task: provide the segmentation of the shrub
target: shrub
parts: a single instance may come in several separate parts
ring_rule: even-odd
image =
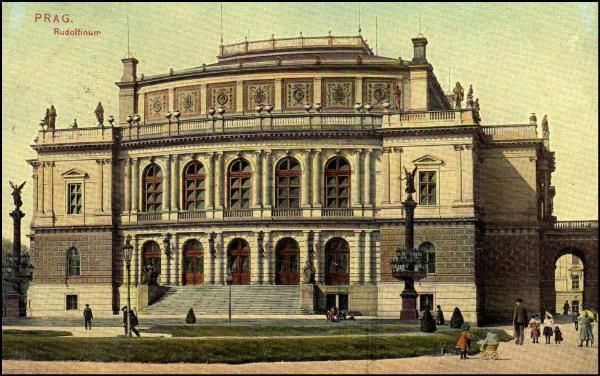
[[[452,315],[450,323],[450,328],[456,329],[460,329],[463,325],[464,321],[462,314],[459,308],[455,306],[455,308]]]
[[[430,308],[427,308],[424,313],[421,324],[421,331],[424,332],[431,333],[435,332],[437,328],[436,327],[435,321],[429,309]]]
[[[192,324],[196,323],[196,318],[194,313],[193,308],[190,308],[190,309],[187,314],[186,319],[186,323],[188,324]]]

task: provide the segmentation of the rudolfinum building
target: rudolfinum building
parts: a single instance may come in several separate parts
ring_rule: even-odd
[[[554,154],[549,148],[548,121],[538,122],[534,114],[525,124],[487,125],[481,118],[478,100],[467,84],[443,89],[426,57],[427,38],[413,38],[414,56],[409,59],[376,56],[362,38],[329,36],[258,40],[220,46],[216,63],[152,76],[138,73],[138,59],[123,58],[123,73],[119,81],[119,114],[100,125],[92,121],[77,128],[50,124],[38,134],[32,146],[38,157],[28,162],[33,166],[34,206],[30,233],[34,276],[28,292],[28,316],[79,315],[85,304],[91,304],[96,315],[113,315],[126,303],[127,282],[121,249],[129,235],[132,247],[131,280],[132,305],[145,314],[185,314],[191,306],[199,315],[219,315],[227,313],[229,288],[232,284],[233,314],[284,315],[319,313],[334,305],[360,315],[399,318],[403,282],[392,277],[390,262],[404,242],[405,169],[415,173],[415,246],[427,254],[428,276],[416,284],[419,309],[441,305],[448,319],[456,306],[471,323],[509,318],[515,298],[522,296],[531,312],[555,307],[553,267],[544,267],[568,252],[581,258],[585,275],[583,303],[597,308],[597,222],[558,222],[552,214]]]

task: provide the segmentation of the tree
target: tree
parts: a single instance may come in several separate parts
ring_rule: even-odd
[[[435,321],[429,309],[429,307],[427,307],[424,313],[421,324],[421,330],[422,332],[431,333],[435,332],[437,330],[436,326]]]
[[[193,324],[196,322],[196,318],[194,312],[192,308],[190,308],[186,317],[186,323],[189,324]]]
[[[13,250],[13,241],[10,239],[2,237],[2,256],[6,256],[12,254]],[[21,252],[23,253],[28,252],[28,247],[22,244],[21,247]]]
[[[455,306],[455,308],[452,315],[450,324],[450,328],[456,329],[460,329],[463,325],[464,321],[462,314],[459,308]]]

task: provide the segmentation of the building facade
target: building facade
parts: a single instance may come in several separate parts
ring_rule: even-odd
[[[33,166],[34,210],[30,237],[35,274],[29,293],[30,316],[80,314],[82,304],[91,304],[99,314],[114,314],[125,301],[121,246],[130,234],[134,248],[131,283],[134,302],[148,311],[194,292],[197,298],[231,282],[240,294],[241,303],[262,299],[259,290],[271,297],[271,305],[286,304],[276,300],[277,292],[286,288],[299,313],[318,312],[332,305],[365,315],[399,317],[402,283],[391,276],[390,261],[404,241],[404,170],[416,170],[415,245],[428,254],[428,276],[417,285],[421,307],[440,305],[447,312],[458,306],[467,320],[474,322],[507,316],[517,295],[523,297],[535,310],[540,308],[539,260],[544,226],[552,224],[554,154],[549,149],[549,133],[546,120],[539,136],[535,114],[526,125],[482,125],[478,102],[466,88],[445,95],[426,57],[426,38],[413,38],[414,56],[411,61],[375,56],[361,37],[331,37],[274,39],[221,46],[217,63],[161,75],[138,77],[136,58],[125,58],[119,88],[119,114],[114,124],[71,129],[46,128],[40,132],[33,146],[37,153]]]

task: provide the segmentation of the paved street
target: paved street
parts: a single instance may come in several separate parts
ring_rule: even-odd
[[[598,374],[598,344],[588,348],[579,348],[578,334],[572,324],[560,324],[565,340],[561,345],[540,343],[533,345],[528,337],[524,346],[517,346],[512,342],[502,343],[499,348],[499,360],[482,360],[475,356],[463,362],[456,355],[436,356],[428,356],[401,359],[311,362],[294,362],[256,363],[237,365],[215,364],[147,364],[131,363],[126,366],[122,363],[65,362],[35,362],[2,360],[3,373],[129,373],[232,373],[236,374],[249,373],[267,373],[272,374],[295,373],[401,373],[409,374],[422,373],[464,373],[507,374],[511,373]],[[598,328],[594,326],[594,336],[598,339]],[[500,328],[513,332],[510,327],[505,326]],[[102,330],[116,330],[121,328],[107,328]],[[59,330],[58,326],[50,328]]]

